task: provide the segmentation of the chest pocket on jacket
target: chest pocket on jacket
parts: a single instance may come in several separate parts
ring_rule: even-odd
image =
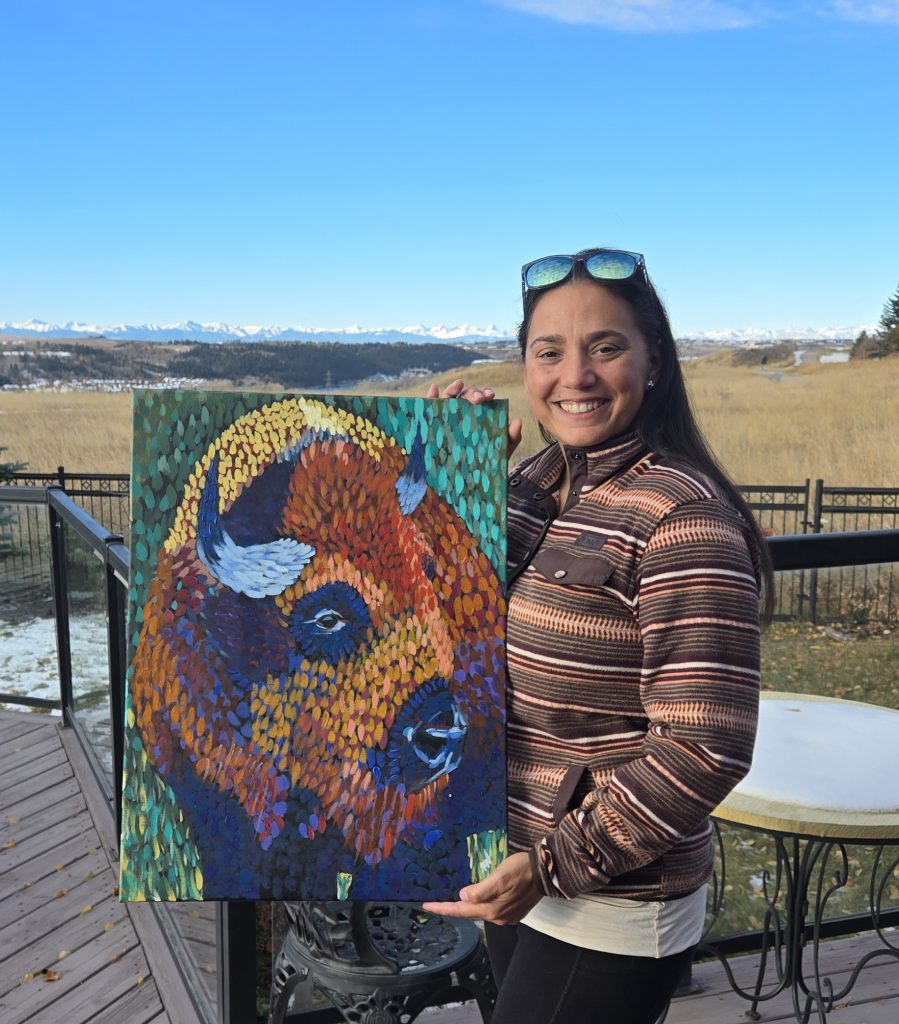
[[[585,549],[574,550],[571,546],[564,548],[545,545],[532,558],[531,565],[546,579],[561,585],[576,585],[590,587],[596,587],[608,582],[614,571],[613,565],[604,558]]]

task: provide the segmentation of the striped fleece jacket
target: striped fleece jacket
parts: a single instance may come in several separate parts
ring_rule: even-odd
[[[758,568],[746,522],[711,480],[683,463],[648,451],[633,433],[614,439],[598,450],[551,447],[518,465],[510,475],[508,515],[509,593],[507,643],[510,689],[508,709],[509,847],[529,853],[535,878],[544,895],[569,898],[589,891],[649,901],[693,892],[709,875],[713,859],[709,813],[749,769],[756,728],[759,682]],[[572,489],[560,514],[556,500],[567,457]]]

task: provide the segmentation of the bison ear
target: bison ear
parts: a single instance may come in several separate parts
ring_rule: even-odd
[[[400,475],[395,485],[401,511],[404,516],[410,514],[417,508],[424,496],[427,488],[424,454],[424,444],[420,426],[418,426],[406,467]]]
[[[223,526],[219,512],[218,455],[214,455],[210,464],[199,500],[196,547],[197,554],[214,579],[238,593],[254,598],[277,595],[297,581],[303,569],[313,557],[315,550],[312,546],[285,537],[268,543],[242,546],[235,543]]]

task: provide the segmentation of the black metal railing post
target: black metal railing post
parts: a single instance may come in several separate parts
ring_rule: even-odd
[[[819,478],[815,480],[815,487],[812,514],[812,532],[816,534],[820,533],[822,524],[823,479]],[[817,624],[818,568],[813,568],[810,572],[809,597],[809,619],[813,624]]]
[[[256,904],[251,901],[222,901],[217,905],[216,927],[217,982],[218,990],[218,1024],[247,1024],[256,1020],[256,997],[255,974],[256,952]]]
[[[806,478],[804,482],[803,503],[803,512],[801,518],[802,534],[808,533],[809,521],[810,478]],[[806,570],[800,570],[799,578],[797,616],[801,620],[803,616],[804,603],[808,597],[805,587],[806,583]]]
[[[122,793],[124,754],[124,728],[125,678],[127,667],[126,612],[128,592],[128,552],[121,542],[116,540],[107,542],[105,556],[110,705],[112,736],[113,793],[115,808],[117,841],[120,841],[122,817]]]
[[[56,631],[61,704],[63,725],[72,726],[73,693],[68,598],[64,525],[61,518],[48,499],[48,514],[51,552],[51,583]],[[48,498],[51,491],[63,491],[61,485],[51,485],[46,488]]]

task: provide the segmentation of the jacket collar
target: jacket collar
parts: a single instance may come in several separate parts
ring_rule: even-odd
[[[634,431],[611,439],[596,447],[583,447],[563,446],[557,442],[549,446],[528,462],[519,467],[516,474],[524,477],[543,492],[550,493],[558,488],[567,458],[570,465],[586,460],[586,484],[592,488],[600,485],[634,462],[649,450]]]

